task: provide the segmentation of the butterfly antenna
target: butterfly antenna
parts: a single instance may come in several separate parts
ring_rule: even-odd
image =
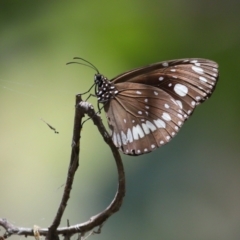
[[[67,65],[70,64],[74,64],[72,63],[83,65],[88,67],[94,70],[99,74],[99,71],[98,70],[93,64],[86,60],[82,58],[78,57],[74,57],[73,59],[76,59],[81,60],[87,63],[89,64],[87,64],[79,62],[74,62],[76,61],[70,62],[68,62]],[[90,92],[90,90],[95,86],[95,82],[90,88],[89,90],[83,93],[80,94],[83,95],[89,92]],[[91,96],[93,95],[91,93],[87,99]]]
[[[75,57],[73,59],[78,59],[78,60],[81,60],[89,64],[89,65],[86,65],[86,66],[89,66],[90,67],[91,66],[92,68],[95,69],[98,74],[99,74],[99,72],[98,69],[96,68],[97,67],[90,62],[84,59],[79,57]],[[85,65],[85,64],[82,64],[82,65]],[[89,65],[91,65],[89,66]]]
[[[99,73],[97,69],[94,67],[93,66],[82,63],[76,62],[69,62],[65,64],[68,64],[66,65],[73,64],[78,64],[86,66],[96,71],[98,72],[96,73]]]

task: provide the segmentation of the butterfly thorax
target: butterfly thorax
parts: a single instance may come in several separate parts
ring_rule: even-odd
[[[101,74],[95,74],[94,80],[96,85],[95,89],[95,93],[98,99],[98,102],[102,103],[106,103],[107,102],[115,96],[118,92],[115,87],[113,83],[112,83],[105,77]]]

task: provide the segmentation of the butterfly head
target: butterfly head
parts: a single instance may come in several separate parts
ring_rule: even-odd
[[[97,73],[96,75],[95,73],[94,80],[95,84],[99,87],[101,87],[103,84],[104,80],[104,76],[101,74]]]

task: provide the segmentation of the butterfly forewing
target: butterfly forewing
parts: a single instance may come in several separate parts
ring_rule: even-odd
[[[214,62],[209,60],[203,59],[182,59],[180,60],[175,60],[162,62],[150,65],[144,68],[141,68],[127,72],[113,79],[112,82],[115,84],[123,81],[140,83],[157,87],[166,91],[175,98],[186,113],[192,112],[196,104],[205,100],[210,97],[215,87],[216,82],[218,77],[218,65]]]
[[[116,146],[126,154],[133,155],[138,155],[150,152],[168,142],[176,134],[183,123],[192,113],[196,106],[210,97],[215,87],[218,77],[218,66],[215,62],[204,59],[180,59],[153,64],[148,66],[130,71],[120,75],[104,85],[110,89],[114,89],[114,93],[105,104],[104,108],[108,118],[108,122],[112,133],[112,138]],[[106,89],[102,87],[101,90]]]

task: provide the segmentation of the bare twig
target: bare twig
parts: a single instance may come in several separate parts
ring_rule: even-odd
[[[74,124],[72,146],[72,150],[68,173],[63,195],[62,199],[55,218],[53,222],[49,228],[38,228],[38,234],[41,235],[46,236],[46,239],[51,240],[55,240],[59,239],[60,234],[64,235],[68,240],[74,233],[80,233],[83,237],[86,232],[92,231],[96,227],[102,228],[103,223],[114,213],[120,209],[123,199],[125,195],[125,177],[124,170],[120,155],[117,149],[113,143],[111,138],[105,128],[100,118],[94,110],[92,105],[86,102],[82,101],[81,96],[77,94],[76,99],[76,106]],[[72,184],[74,179],[74,175],[78,167],[79,163],[79,157],[80,145],[79,140],[80,142],[81,123],[85,113],[91,118],[106,142],[111,149],[117,166],[118,176],[118,188],[115,196],[113,200],[107,208],[103,211],[96,215],[92,217],[88,221],[83,223],[65,227],[58,228],[63,214],[65,209],[67,205],[67,202],[70,197],[70,192],[72,188]],[[0,226],[4,227],[7,232],[3,235],[4,239],[13,234],[23,235],[28,236],[34,236],[33,228],[24,228],[15,226],[9,222],[5,219],[0,219]]]
[[[81,100],[81,96],[77,95],[75,104],[76,106],[75,110],[74,127],[73,131],[72,148],[71,157],[69,166],[68,171],[66,183],[65,185],[63,197],[54,220],[52,224],[49,228],[49,235],[52,235],[56,230],[60,223],[62,216],[67,205],[67,202],[70,197],[70,191],[71,191],[75,173],[79,165],[79,143],[81,127],[81,123],[83,116],[84,118],[84,113],[83,111],[79,111],[78,107],[77,107]]]

